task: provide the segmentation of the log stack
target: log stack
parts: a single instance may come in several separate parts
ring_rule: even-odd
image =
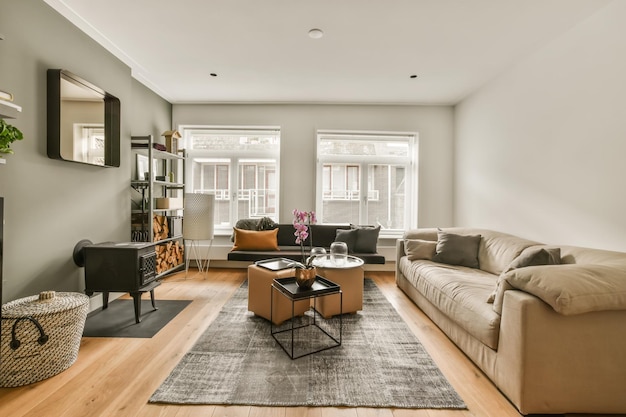
[[[171,241],[165,244],[157,245],[156,244],[155,249],[157,257],[156,264],[156,271],[158,275],[163,272],[178,266],[184,262],[184,248],[180,241]]]
[[[157,242],[161,240],[169,238],[169,230],[167,216],[155,215],[153,219],[153,241]]]

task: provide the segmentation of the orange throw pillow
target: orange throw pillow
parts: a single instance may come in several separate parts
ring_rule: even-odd
[[[260,231],[256,231],[234,228],[234,245],[232,250],[242,250],[255,251],[268,250],[277,251],[279,250],[277,240],[278,228],[272,230]]]

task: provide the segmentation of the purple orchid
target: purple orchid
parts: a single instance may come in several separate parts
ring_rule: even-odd
[[[302,254],[303,265],[307,264],[304,250],[304,243],[309,236],[309,229],[311,224],[315,224],[317,221],[316,217],[315,212],[311,211],[312,212],[301,211],[297,209],[293,209],[293,214],[294,216],[293,225],[295,229],[294,235],[296,237],[295,243],[300,245]]]

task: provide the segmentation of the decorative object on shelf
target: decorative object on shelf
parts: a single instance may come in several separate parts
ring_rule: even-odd
[[[348,253],[348,245],[344,242],[332,242],[330,248],[330,258],[332,263],[339,266],[345,264]]]
[[[169,130],[164,132],[163,132],[162,136],[164,136],[166,140],[166,145],[165,145],[167,152],[174,153],[174,154],[178,152],[179,148],[178,144],[178,140],[182,137],[178,131],[174,130]]]
[[[186,264],[186,273],[188,272],[190,260],[195,259],[200,273],[204,273],[208,271],[210,260],[209,256],[214,236],[214,212],[215,194],[186,193],[184,198],[185,214],[183,224],[183,239],[190,241]],[[204,262],[200,249],[200,240],[210,240],[210,244],[207,250],[206,257],[206,262]]]
[[[0,119],[0,154],[13,154],[14,152],[10,147],[11,143],[23,139],[23,135],[21,131],[17,128],[7,123],[4,119]]]
[[[163,209],[174,210],[183,209],[184,205],[184,201],[182,197],[156,197],[155,200],[155,209]]]
[[[13,94],[9,92],[1,90],[0,91],[0,100],[2,100],[8,102],[13,102],[14,98]]]
[[[46,291],[38,295],[27,297],[9,302],[2,306],[2,340],[7,342],[2,344],[0,351],[2,359],[0,363],[0,387],[15,387],[34,383],[51,377],[69,368],[77,358],[84,326],[89,307],[89,297],[80,293]]]

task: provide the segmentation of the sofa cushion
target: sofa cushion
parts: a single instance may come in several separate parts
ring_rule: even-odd
[[[351,226],[347,225],[316,224],[310,226],[310,229],[314,248],[315,247],[323,247],[327,249],[329,248],[331,243],[335,241],[336,235],[336,230],[349,230]]]
[[[360,253],[377,253],[377,245],[379,234],[381,228],[380,226],[374,227],[356,227],[352,226],[357,232],[355,246],[354,251]]]
[[[548,304],[556,311],[564,315],[570,315],[596,311],[613,310],[626,310],[626,269],[605,265],[573,264],[561,265],[539,266],[517,269],[506,274],[504,278],[507,284],[536,296]]]
[[[479,235],[461,235],[439,230],[436,248],[436,252],[432,260],[436,262],[454,265],[464,266],[472,268],[479,268],[478,256],[478,252],[481,236]]]
[[[474,337],[493,349],[497,349],[500,323],[500,316],[493,311],[490,304],[485,303],[486,298],[493,287],[497,276],[480,270],[466,267],[441,264],[425,260],[409,261],[407,256],[401,258],[399,268],[402,273],[421,294],[447,316]]]
[[[233,233],[232,233],[230,238],[231,242],[234,242],[235,236],[235,229],[253,230],[257,230],[257,228],[259,220],[255,219],[246,218],[244,219],[239,219],[236,223],[233,229]]]
[[[348,252],[351,254],[355,252],[356,243],[357,237],[357,230],[341,230],[337,229],[336,231],[336,235],[335,242],[345,242],[348,248]]]
[[[437,242],[433,241],[424,240],[418,239],[404,239],[404,249],[407,256],[410,261],[417,260],[432,260],[435,253],[436,249]]]
[[[526,248],[530,246],[538,245],[541,243],[532,241],[508,234],[487,229],[454,227],[438,229],[451,233],[462,235],[475,235],[479,234],[483,237],[480,242],[478,253],[478,258],[479,268],[487,272],[498,275]],[[437,241],[438,228],[422,228],[420,229],[411,229],[406,231],[403,236],[404,239],[417,239]]]
[[[268,230],[266,231],[247,230],[234,228],[234,244],[232,249],[233,251],[240,250],[272,250],[277,251],[279,250],[277,240],[277,236],[279,229]]]
[[[555,265],[560,263],[560,248],[556,247],[533,246],[528,248],[526,248],[517,258],[516,257],[502,273],[499,278],[495,288],[487,300],[488,303],[493,303],[497,295],[500,295],[497,306],[493,308],[499,313],[501,312],[501,306],[503,294],[503,291],[498,291],[498,289],[502,284],[503,276],[510,271],[516,269],[530,266],[547,265]]]
[[[540,243],[500,232],[481,229],[478,233],[482,236],[481,246],[479,250],[479,263],[482,270],[498,275],[502,273],[526,248],[533,246],[540,245]]]

